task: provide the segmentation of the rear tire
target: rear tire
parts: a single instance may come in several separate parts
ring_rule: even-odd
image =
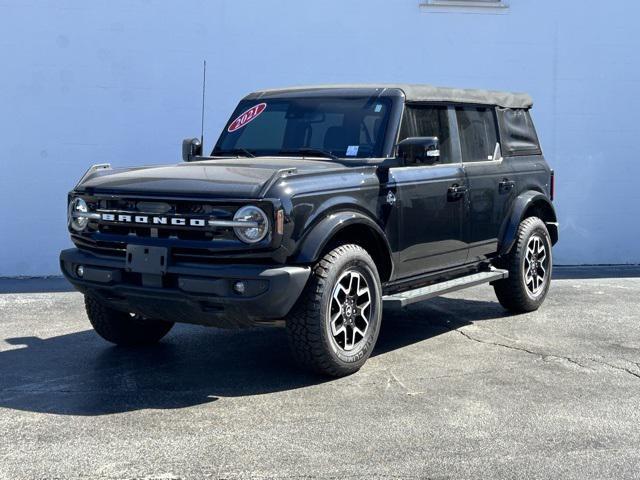
[[[148,319],[137,315],[119,311],[108,307],[91,295],[85,295],[85,304],[87,316],[95,331],[104,339],[115,344],[125,346],[134,346],[155,344],[170,331],[175,323],[162,320]]]
[[[314,372],[334,377],[349,375],[359,370],[369,357],[377,340],[381,322],[382,304],[381,284],[376,266],[369,254],[359,245],[347,244],[336,247],[324,256],[313,268],[312,275],[300,298],[287,318],[286,324],[289,342],[294,356],[300,365]]]
[[[499,262],[499,266],[509,271],[509,277],[493,284],[496,295],[501,305],[510,311],[521,313],[537,310],[543,302],[549,289],[552,271],[552,259],[551,240],[545,224],[539,217],[528,217],[520,223],[516,237],[515,243],[510,252]]]

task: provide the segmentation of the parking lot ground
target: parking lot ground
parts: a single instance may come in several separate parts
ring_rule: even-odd
[[[284,330],[273,327],[233,332],[179,324],[160,345],[135,351],[111,346],[90,330],[78,292],[0,294],[0,478],[144,478],[148,479],[259,478],[640,478],[640,278],[635,274],[623,279],[587,273],[562,276],[553,282],[548,299],[539,312],[510,316],[498,305],[490,286],[480,286],[417,305],[399,313],[385,312],[380,338],[374,355],[359,373],[337,380],[316,377],[297,370],[288,351]]]

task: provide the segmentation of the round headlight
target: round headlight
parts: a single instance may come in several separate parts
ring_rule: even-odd
[[[266,237],[269,229],[269,221],[267,216],[263,210],[254,206],[246,206],[239,209],[234,216],[234,221],[239,222],[247,222],[252,226],[242,227],[234,227],[234,231],[238,238],[242,241],[250,244],[259,242]]]
[[[88,207],[85,201],[81,198],[74,198],[69,205],[68,215],[68,219],[69,225],[72,229],[79,232],[85,229],[89,222],[89,218],[85,217],[77,217],[73,214],[80,213],[88,213]]]

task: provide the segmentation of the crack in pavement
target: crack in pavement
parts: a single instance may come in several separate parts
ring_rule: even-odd
[[[592,370],[587,366],[581,363],[575,359],[570,357],[554,354],[535,351],[527,348],[487,340],[483,340],[473,336],[461,329],[456,329],[454,330],[467,339],[478,343],[500,347],[522,352],[539,357],[544,361],[550,358],[560,359],[576,365],[583,369]],[[640,373],[637,373],[628,368],[612,364],[600,359],[587,357],[584,360],[590,361],[602,365],[631,375],[639,379],[640,379]],[[640,364],[636,362],[632,362],[628,362],[634,364],[640,368]]]
[[[625,372],[636,377],[640,379],[640,374],[633,371],[625,367],[622,367],[608,363],[603,360],[593,359],[590,358],[588,359],[596,363],[610,367],[610,368]],[[630,362],[630,363],[634,363],[635,365],[639,365],[638,364],[634,362]]]

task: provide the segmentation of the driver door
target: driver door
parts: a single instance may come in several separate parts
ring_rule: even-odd
[[[467,213],[467,202],[464,193],[452,195],[452,188],[465,189],[465,178],[457,143],[455,149],[452,140],[452,132],[457,132],[454,110],[445,106],[425,105],[406,105],[399,140],[409,137],[439,137],[440,160],[432,165],[412,164],[391,168],[389,172],[389,181],[396,189],[396,208],[399,214],[398,249],[398,278],[409,277],[457,266],[465,263],[468,255],[468,247],[464,237],[463,223]]]

